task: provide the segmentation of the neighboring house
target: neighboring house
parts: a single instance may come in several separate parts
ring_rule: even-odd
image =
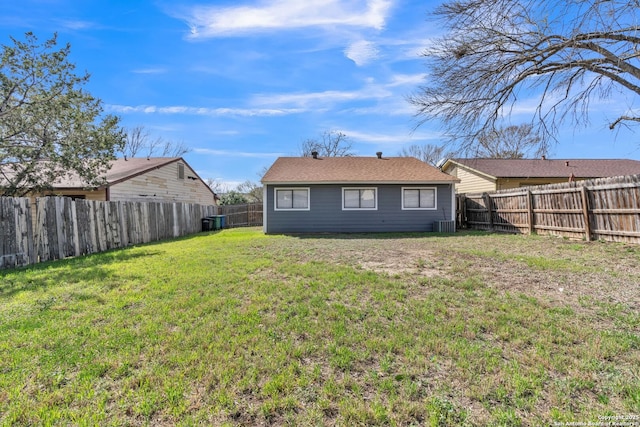
[[[263,226],[265,233],[367,232],[387,232],[432,231],[435,221],[455,219],[455,201],[454,184],[457,179],[415,158],[407,157],[382,158],[382,153],[377,153],[379,157],[284,157],[278,158],[263,177]]]
[[[539,159],[495,159],[473,158],[456,158],[447,160],[442,167],[442,171],[457,177],[460,181],[456,185],[456,192],[461,193],[478,193],[529,186],[605,177],[640,174],[640,161],[624,159],[548,159],[543,157]]]
[[[215,204],[215,194],[183,159],[179,158],[142,158],[118,159],[112,162],[110,169],[106,174],[106,184],[100,187],[91,189],[87,188],[80,178],[70,175],[55,182],[52,189],[36,196],[65,196],[77,199],[108,201],[163,202],[173,202],[196,203],[204,205],[210,205]]]

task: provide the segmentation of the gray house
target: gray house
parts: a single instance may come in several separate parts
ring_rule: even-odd
[[[455,193],[454,186],[459,180],[415,158],[407,157],[382,157],[382,152],[376,157],[279,157],[263,177],[264,233],[366,232],[389,232],[434,231],[434,221],[455,220]]]

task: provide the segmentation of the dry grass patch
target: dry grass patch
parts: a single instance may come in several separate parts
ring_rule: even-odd
[[[0,273],[0,411],[0,424],[228,425],[502,425],[547,425],[557,421],[597,422],[599,416],[640,413],[640,318],[638,314],[640,248],[615,244],[571,242],[560,239],[471,233],[443,236],[426,234],[384,235],[263,236],[257,229],[230,230]]]

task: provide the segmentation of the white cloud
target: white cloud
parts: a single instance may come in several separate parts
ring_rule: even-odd
[[[332,102],[338,102],[351,101],[363,97],[358,91],[326,91],[322,92],[296,93],[257,95],[253,98],[253,103],[257,105],[294,105],[304,107],[314,104]]]
[[[253,97],[251,104],[255,106],[277,106],[288,109],[294,109],[320,111],[324,108],[331,107],[337,104],[351,102],[384,100],[384,105],[355,106],[344,110],[364,114],[380,112],[397,115],[404,114],[413,114],[415,111],[396,88],[406,86],[414,87],[424,82],[426,74],[398,74],[392,75],[387,82],[377,82],[373,79],[367,79],[362,88],[350,91],[331,91],[296,93],[270,94],[258,94]]]
[[[74,21],[64,21],[61,23],[63,27],[73,30],[82,30],[94,28],[96,26],[93,22],[76,20]]]
[[[400,145],[407,143],[418,143],[421,141],[438,140],[443,138],[443,134],[436,132],[408,132],[404,131],[393,134],[387,134],[367,132],[362,132],[351,130],[342,129],[340,131],[347,135],[349,138],[362,143],[369,143],[373,144],[388,143]]]
[[[111,104],[106,106],[107,111],[117,114],[133,114],[137,113],[148,114],[184,115],[221,117],[278,117],[309,112],[319,113],[325,111],[332,110],[340,113],[364,115],[370,114],[387,115],[412,115],[416,112],[396,88],[406,86],[416,86],[424,80],[426,74],[396,74],[389,77],[387,81],[379,82],[372,78],[366,80],[361,88],[349,91],[338,91],[334,90],[315,92],[256,94],[249,101],[249,106],[245,108],[220,107],[216,108],[178,105],[171,106],[141,105],[134,106]]]
[[[196,153],[221,157],[230,157],[253,158],[273,158],[286,155],[283,153],[271,153],[249,152],[236,151],[226,150],[221,150],[201,148],[197,148],[193,150]]]
[[[299,109],[273,108],[251,108],[247,109],[241,108],[211,108],[199,107],[177,106],[167,106],[163,107],[142,105],[138,106],[132,106],[114,105],[106,105],[106,109],[111,112],[123,114],[134,113],[157,114],[179,114],[192,115],[215,116],[240,116],[245,117],[268,116],[281,116],[300,113],[305,111]]]
[[[353,43],[347,47],[344,51],[345,56],[355,62],[359,66],[363,66],[369,63],[377,58],[379,54],[379,51],[374,43],[369,41],[364,40],[360,40]]]
[[[347,108],[339,111],[340,113],[352,115],[376,115],[399,116],[411,116],[416,113],[416,109],[407,102],[402,100],[400,102],[390,103],[381,103],[381,104],[369,107],[365,107]]]
[[[333,27],[338,26],[383,29],[388,13],[393,0],[368,0],[364,1],[352,0],[264,0],[254,5],[242,5],[229,7],[209,6],[199,6],[190,10],[183,19],[187,22],[190,28],[189,38],[207,38],[238,35],[258,32],[317,27]]]
[[[214,172],[199,170],[197,170],[198,175],[206,181],[210,179],[213,181],[212,186],[212,190],[220,195],[226,193],[235,189],[241,184],[246,181],[233,180],[225,179],[215,175],[218,175],[218,172]]]
[[[160,74],[165,73],[168,71],[166,69],[162,68],[144,68],[140,69],[136,69],[132,70],[133,73],[140,74]]]
[[[390,83],[387,84],[387,87],[393,87],[407,85],[416,86],[424,83],[427,76],[424,72],[419,74],[397,74],[392,77]]]
[[[381,99],[389,97],[393,94],[379,85],[369,85],[362,89],[353,91],[330,91],[286,94],[256,95],[252,101],[256,105],[286,105],[295,106],[299,108],[312,108],[316,110],[322,106],[336,103],[363,100],[372,99]]]

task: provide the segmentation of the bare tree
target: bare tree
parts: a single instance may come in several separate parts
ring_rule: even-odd
[[[268,171],[271,168],[268,166],[264,166],[257,174],[258,178],[261,180]]]
[[[402,148],[398,155],[401,157],[414,157],[424,162],[433,166],[437,166],[442,159],[452,157],[456,154],[452,152],[445,152],[446,147],[443,145],[426,144],[421,146],[416,144],[407,147]]]
[[[308,139],[303,142],[300,147],[300,155],[304,157],[310,157],[313,152],[317,152],[321,157],[344,157],[353,156],[352,144],[348,139],[347,135],[339,131],[327,130],[322,133],[318,139]]]
[[[240,193],[246,195],[250,202],[263,202],[263,187],[255,182],[247,180],[237,186],[236,190]]]
[[[615,91],[632,98],[640,95],[640,24],[640,8],[637,1],[567,0],[449,0],[433,11],[447,32],[424,53],[428,62],[429,80],[410,100],[418,109],[419,125],[430,119],[440,119],[452,142],[466,148],[477,142],[480,135],[487,134],[499,127],[525,97],[533,96],[535,100],[534,114],[531,121],[532,131],[540,135],[539,146],[544,149],[554,139],[560,125],[566,123],[586,125],[589,121],[590,102],[610,98]],[[610,129],[640,121],[639,111],[629,108],[614,117],[609,124]]]
[[[528,155],[533,155],[538,156],[547,154],[547,152],[540,147],[540,136],[533,132],[533,127],[529,124],[523,124],[523,125],[503,127],[481,134],[478,138],[478,143],[475,155],[479,157],[489,158],[520,159]]]
[[[190,148],[186,146],[183,141],[178,142],[168,141],[163,141],[162,157],[180,157],[190,151]]]
[[[142,126],[137,126],[127,130],[126,135],[126,140],[120,149],[120,153],[126,158],[131,158],[136,157],[142,153],[148,158],[157,155],[163,157],[180,157],[191,150],[182,142],[176,142],[165,140],[162,137],[152,138],[149,132]]]
[[[222,194],[226,193],[230,191],[229,185],[223,182],[221,179],[220,179],[209,178],[205,179],[205,184],[216,194]]]
[[[144,148],[149,136],[148,132],[141,126],[138,126],[133,128],[126,131],[126,140],[119,151],[124,155],[125,158],[133,158]]]

